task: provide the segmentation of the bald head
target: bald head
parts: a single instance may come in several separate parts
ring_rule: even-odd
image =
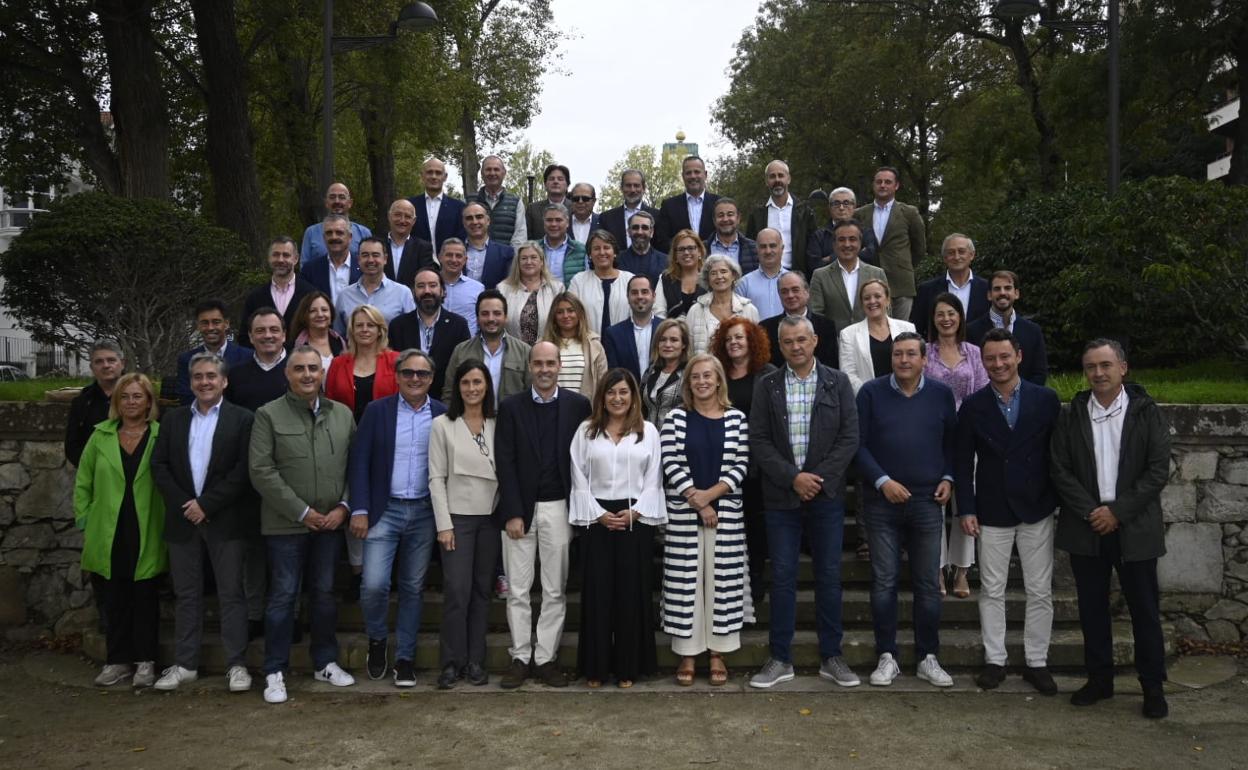
[[[539,395],[546,399],[552,397],[556,392],[559,372],[561,367],[559,348],[549,341],[542,341],[535,344],[530,351],[529,363],[532,385]]]
[[[431,197],[441,194],[447,176],[444,163],[436,158],[429,158],[422,166],[421,176],[426,195]]]
[[[388,221],[392,237],[397,242],[405,241],[410,234],[415,221],[416,213],[415,207],[405,197],[392,202],[388,212]]]
[[[334,214],[347,215],[353,204],[350,192],[346,185],[339,182],[335,182],[328,187],[325,198],[325,206],[327,211]]]

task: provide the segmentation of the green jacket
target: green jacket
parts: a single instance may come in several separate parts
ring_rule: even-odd
[[[81,560],[82,569],[111,579],[112,548],[122,502],[125,495],[125,478],[118,435],[119,420],[108,420],[97,424],[84,449],[78,465],[74,489],[75,524],[85,532]],[[167,552],[163,536],[164,524],[164,502],[154,482],[150,462],[159,431],[159,424],[153,421],[133,488],[140,533],[140,549],[133,580],[152,579],[168,569]]]
[[[355,427],[351,409],[322,395],[315,418],[306,403],[288,391],[285,396],[262,406],[255,414],[250,445],[251,482],[261,497],[261,530],[264,535],[308,534],[300,518],[309,506],[324,514],[347,499],[346,478],[349,450]]]
[[[499,402],[511,395],[529,390],[531,386],[531,378],[528,363],[531,347],[520,339],[505,332],[503,336],[505,347],[502,364],[500,381],[493,384]],[[484,361],[484,342],[482,336],[478,335],[456,345],[445,370],[447,374],[440,396],[443,402],[448,404],[454,387],[454,374],[462,363],[470,359]]]
[[[587,269],[587,255],[585,244],[572,238],[570,232],[567,237],[568,246],[562,268],[562,280],[565,286],[570,285],[571,279],[577,274]]]

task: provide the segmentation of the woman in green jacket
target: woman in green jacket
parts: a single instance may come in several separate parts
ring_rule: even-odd
[[[132,677],[135,687],[151,686],[155,681],[158,640],[159,601],[156,577],[167,570],[167,554],[163,540],[164,504],[150,472],[150,459],[158,431],[156,395],[150,380],[142,374],[125,374],[112,391],[109,419],[97,425],[83,452],[75,480],[74,505],[76,524],[84,533],[81,567],[106,579],[107,661],[95,683],[100,686],[112,686]]]

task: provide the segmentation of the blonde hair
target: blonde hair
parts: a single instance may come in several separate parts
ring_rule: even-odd
[[[706,246],[696,231],[686,228],[677,232],[670,240],[670,252],[668,266],[664,273],[674,280],[681,280],[683,269],[677,262],[675,249],[678,242],[687,239],[693,240],[698,249],[697,271],[700,275],[707,254]]]
[[[564,338],[558,327],[556,316],[558,307],[562,302],[570,305],[577,315],[577,325],[572,336],[581,344],[585,355],[588,361],[590,354],[591,331],[583,304],[575,294],[567,290],[554,297],[551,303],[549,315],[541,340],[551,342],[561,349],[565,346]]]
[[[540,274],[542,285],[548,285],[553,284],[555,280],[548,267],[544,249],[538,241],[531,240],[525,242],[516,248],[508,275],[502,282],[517,290],[522,288],[520,268],[520,255],[526,250],[533,250],[539,258],[541,267]]]
[[[379,353],[388,347],[388,326],[382,313],[374,306],[365,304],[357,307],[351,313],[347,330],[347,342],[348,352],[353,356],[358,354],[357,348],[353,332],[354,323],[357,316],[363,313],[379,329],[376,346]]]
[[[725,410],[733,407],[727,391],[726,376],[722,363],[715,356],[708,353],[702,353],[694,356],[686,364],[682,378],[682,402],[686,411],[693,411],[695,402],[692,392],[691,376],[693,368],[697,365],[703,363],[710,363],[718,379],[716,394],[718,405]]]
[[[113,420],[120,419],[120,411],[119,407],[122,393],[125,388],[136,383],[141,387],[149,401],[149,409],[145,420],[150,423],[156,421],[159,416],[159,405],[153,384],[147,376],[141,373],[129,373],[121,376],[114,387],[110,400],[108,419]]]

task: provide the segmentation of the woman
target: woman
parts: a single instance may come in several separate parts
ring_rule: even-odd
[[[660,277],[660,284],[655,298],[654,313],[667,318],[679,318],[685,316],[697,299],[708,291],[700,278],[706,252],[704,243],[692,229],[683,229],[672,238],[668,267]]]
[[[559,347],[561,363],[558,385],[588,397],[594,394],[597,385],[607,370],[606,355],[598,334],[591,331],[584,307],[576,295],[566,291],[557,296],[552,305],[553,313],[542,338]]]
[[[662,425],[668,411],[680,404],[681,382],[684,368],[691,354],[690,335],[687,325],[680,319],[666,319],[660,323],[654,332],[651,347],[649,368],[643,373],[641,387],[645,418],[657,428]]]
[[[735,317],[721,324],[712,339],[711,352],[720,362],[725,370],[729,400],[734,408],[749,416],[751,412],[754,384],[758,378],[776,370],[771,362],[770,340],[762,327],[742,317]],[[742,487],[741,493],[745,515],[745,530],[749,560],[750,587],[754,605],[761,603],[765,589],[765,567],[767,555],[767,544],[760,475],[753,465]]]
[[[535,344],[546,327],[548,314],[555,296],[565,291],[563,283],[552,276],[547,267],[544,250],[539,242],[529,241],[519,247],[513,260],[508,277],[499,283],[497,288],[504,296],[510,310],[506,324],[506,331],[531,346]]]
[[[890,295],[887,283],[876,278],[863,283],[858,289],[859,301],[865,315],[863,320],[845,327],[839,336],[839,359],[842,370],[848,377],[856,394],[864,383],[876,377],[890,374],[892,370],[891,359],[892,342],[894,337],[903,332],[916,330],[912,323],[889,317]]]
[[[966,341],[966,325],[962,303],[954,294],[946,292],[937,296],[933,304],[929,324],[929,346],[924,375],[949,386],[954,393],[955,407],[960,408],[963,398],[990,384],[982,361],[979,347]],[[947,567],[954,566],[953,594],[959,598],[968,598],[971,594],[967,574],[969,568],[974,562],[975,539],[965,534],[957,522],[956,501],[951,498],[949,509],[953,521],[947,538],[942,537],[941,572],[940,586],[942,595],[946,593],[944,577]]]
[[[571,279],[567,290],[581,298],[591,329],[601,335],[607,327],[630,317],[630,307],[628,301],[627,285],[633,274],[615,267],[618,245],[613,235],[604,230],[595,230],[588,238],[586,248],[591,264],[591,270],[580,272]]]
[[[709,293],[699,297],[687,313],[686,319],[691,331],[694,353],[705,353],[709,348],[710,340],[720,323],[738,315],[756,323],[760,320],[757,309],[750,300],[737,294],[733,290],[742,275],[737,263],[722,255],[712,255],[705,260],[702,270],[703,282],[709,289]]]
[[[727,683],[728,673],[722,654],[740,649],[739,631],[744,623],[754,621],[746,562],[746,540],[741,489],[748,467],[748,432],[746,416],[729,402],[725,373],[718,359],[708,354],[695,355],[687,364],[682,389],[683,407],[671,410],[662,429],[662,458],[668,513],[664,547],[663,630],[672,636],[672,650],[682,658],[675,675],[678,685],[692,685],[697,655],[709,650],[709,682],[717,686]]]
[[[594,394],[590,418],[575,432],[571,447],[571,488],[568,517],[573,526],[587,527],[583,541],[582,615],[578,649],[578,666],[590,688],[597,688],[613,673],[621,689],[630,688],[638,676],[652,673],[657,667],[652,600],[653,529],[667,521],[660,469],[659,430],[643,419],[637,383],[625,368],[610,369]]]
[[[492,518],[498,495],[493,452],[495,424],[494,390],[486,364],[473,358],[458,366],[446,412],[433,420],[429,438],[428,459],[429,485],[441,553],[444,601],[440,638],[442,672],[437,682],[440,689],[450,689],[462,675],[472,685],[484,685],[489,681],[485,666],[487,622],[496,565],[501,549],[500,533]]]
[[[292,350],[296,347],[306,344],[316,348],[321,355],[323,371],[328,371],[333,358],[341,354],[346,346],[346,341],[332,328],[333,316],[332,303],[328,295],[319,291],[314,291],[304,297],[297,308],[288,336],[287,349]]]
[[[164,504],[150,471],[151,454],[159,432],[157,396],[149,379],[143,374],[131,373],[120,377],[110,399],[109,419],[96,425],[79,461],[74,489],[75,524],[84,532],[81,559],[81,570],[102,576],[105,587],[107,658],[94,684],[110,687],[132,677],[134,687],[147,687],[155,683],[159,625],[158,576],[167,570],[167,553],[163,542]]]

